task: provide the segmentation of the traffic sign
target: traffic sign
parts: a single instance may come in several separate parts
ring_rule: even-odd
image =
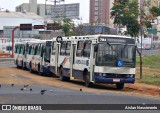
[[[148,29],[147,32],[148,30],[148,34],[157,34],[157,29]]]

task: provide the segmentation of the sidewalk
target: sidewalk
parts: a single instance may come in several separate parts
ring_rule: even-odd
[[[7,61],[14,61],[14,58],[0,58],[0,62]]]

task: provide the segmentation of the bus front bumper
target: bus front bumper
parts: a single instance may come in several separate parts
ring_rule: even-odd
[[[107,83],[111,84],[122,83],[134,83],[135,82],[135,78],[128,78],[130,77],[126,78],[108,78],[101,76],[95,76],[94,79],[95,79],[95,83]]]

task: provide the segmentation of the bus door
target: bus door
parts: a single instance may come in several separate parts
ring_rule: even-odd
[[[74,79],[74,75],[73,77],[74,73],[75,61],[75,55],[76,51],[75,53],[76,48],[76,44],[72,44],[71,47],[71,53],[70,57],[71,55],[70,60],[70,79],[73,80]]]
[[[38,72],[39,68],[39,64],[41,64],[41,49],[42,43],[40,43],[36,45],[35,52],[36,52],[35,55],[36,53],[35,57],[36,55],[35,62],[35,67]]]
[[[45,47],[42,43],[41,47],[40,52],[41,61],[40,59],[40,66],[41,68],[43,64],[44,66],[44,55]]]
[[[97,50],[98,48],[96,44],[91,44],[91,48],[90,57],[90,82],[94,82],[94,74],[95,64],[95,60],[97,52]]]
[[[59,52],[58,53],[59,48],[59,44],[58,46],[57,42],[53,41],[55,42],[52,42],[52,46],[51,55],[51,64],[50,62],[51,66],[51,72],[55,73],[56,75],[57,71],[57,67],[58,63],[57,65],[58,60],[58,56]]]
[[[60,44],[55,43],[56,45],[55,60],[55,72],[57,75],[58,71],[58,66],[59,56]]]

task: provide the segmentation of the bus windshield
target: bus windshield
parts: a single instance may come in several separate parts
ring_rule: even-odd
[[[135,45],[119,44],[113,44],[105,43],[102,43],[98,44],[98,50],[96,60],[96,65],[101,66],[115,66],[117,61],[118,60],[122,60],[124,63],[123,67],[135,67],[135,57],[136,53],[135,48],[136,50]]]

